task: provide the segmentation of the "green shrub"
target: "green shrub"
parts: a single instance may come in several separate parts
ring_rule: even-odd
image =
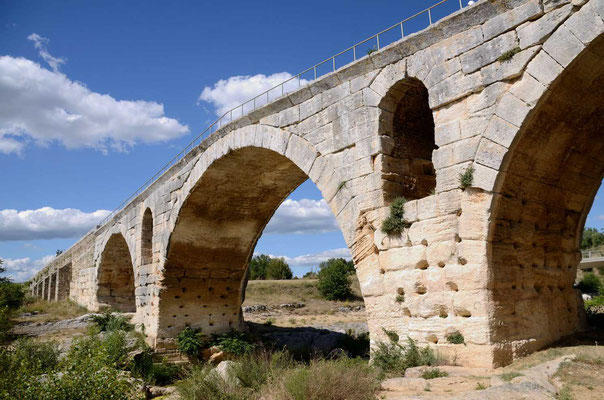
[[[255,347],[250,337],[243,332],[231,331],[226,333],[220,334],[212,335],[212,342],[211,344],[230,354],[239,356],[251,352]]]
[[[266,386],[262,398],[269,398],[277,400],[375,400],[375,392],[379,387],[379,380],[375,370],[369,366],[363,360],[357,359],[340,358],[332,361],[325,360],[311,361],[310,365],[289,369],[283,372],[279,378]]]
[[[10,319],[11,314],[10,310],[6,307],[0,307],[0,344],[1,344],[8,340],[9,336],[9,332],[12,326],[12,323]]]
[[[266,267],[266,279],[272,279],[276,280],[291,279],[293,274],[289,266],[285,261],[284,258],[271,258]]]
[[[110,311],[106,311],[102,313],[91,317],[91,320],[96,327],[100,332],[108,332],[121,330],[124,331],[129,331],[133,330],[133,325],[129,323],[128,319],[124,316],[117,313],[113,313]]]
[[[447,377],[449,374],[437,368],[431,368],[424,371],[421,376],[422,378],[427,380],[432,379],[443,377]]]
[[[369,332],[357,333],[349,329],[346,333],[347,337],[345,340],[343,348],[351,354],[356,357],[365,357],[369,355],[370,343]]]
[[[0,308],[5,307],[11,310],[16,310],[22,306],[25,302],[26,294],[22,284],[13,283],[9,281],[5,281],[0,283]]]
[[[281,371],[295,366],[296,364],[289,352],[283,351],[279,351],[272,353],[265,351],[249,352],[242,356],[237,363],[233,365],[231,372],[234,376],[241,387],[250,389],[253,391],[258,391],[267,382]]]
[[[446,337],[446,338],[449,343],[456,344],[461,344],[465,343],[465,341],[464,336],[458,331],[456,331],[454,332]]]
[[[475,169],[471,166],[469,166],[464,172],[459,174],[459,176],[460,188],[464,190],[469,187],[472,186],[473,182],[473,175],[475,171]]]
[[[178,334],[177,339],[177,347],[180,352],[186,355],[192,359],[198,359],[200,355],[202,349],[208,347],[208,342],[207,338],[203,335],[199,329],[195,329],[190,327],[187,327]]]
[[[57,343],[52,341],[48,342],[34,342],[29,339],[19,339],[14,346],[13,355],[17,361],[18,359],[22,366],[28,369],[34,369],[42,371],[49,371],[57,367],[59,363],[59,356],[60,354]]]
[[[602,283],[598,276],[591,272],[587,272],[583,277],[577,286],[582,292],[589,293],[598,293],[604,290]]]
[[[213,368],[207,365],[197,365],[190,370],[186,378],[177,383],[177,388],[182,400],[246,400],[250,398],[248,391],[238,387],[229,385],[215,372]]]
[[[393,202],[390,207],[390,215],[383,221],[381,230],[388,235],[400,235],[404,229],[410,226],[409,222],[405,220],[404,215],[404,206],[407,200],[403,197],[397,197]]]
[[[249,274],[249,280],[262,280],[266,279],[266,272],[267,266],[271,258],[270,256],[263,254],[254,256],[250,261],[249,268],[250,273]]]
[[[322,267],[318,274],[318,290],[323,297],[328,300],[344,300],[350,298],[352,293],[351,286],[349,279],[349,265],[343,260],[336,260]]]
[[[421,349],[416,344],[412,339],[408,337],[406,346],[399,344],[397,340],[398,336],[389,337],[390,343],[378,342],[377,347],[372,354],[372,359],[375,366],[385,372],[395,372],[403,374],[407,368],[425,365],[429,366],[434,365],[436,361],[436,357],[432,349],[427,346]]]
[[[582,234],[581,245],[581,249],[588,249],[598,247],[604,244],[604,228],[600,232],[595,228],[585,228]]]
[[[155,385],[164,386],[172,384],[181,378],[183,374],[183,370],[179,365],[162,362],[160,363],[154,363],[151,368],[150,373],[145,381],[150,384]]]

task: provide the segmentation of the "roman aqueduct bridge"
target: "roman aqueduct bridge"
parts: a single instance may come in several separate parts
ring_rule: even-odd
[[[135,320],[144,326],[150,345],[170,350],[179,331],[189,324],[208,333],[242,328],[241,304],[246,284],[246,270],[257,239],[279,205],[299,185],[310,177],[330,205],[353,256],[366,306],[372,342],[385,339],[382,327],[435,346],[440,353],[464,365],[486,366],[503,365],[520,355],[543,347],[581,328],[582,299],[572,287],[581,255],[578,246],[585,219],[604,175],[604,21],[604,0],[484,0],[291,92],[218,129],[176,163],[133,200],[44,268],[32,281],[32,293],[50,299],[69,298],[93,310],[105,305],[136,314]],[[394,197],[406,197],[405,218],[412,224],[399,236],[387,236],[380,228]],[[459,175],[472,166],[474,170],[472,186],[461,190]],[[447,344],[446,335],[461,331],[467,344]]]

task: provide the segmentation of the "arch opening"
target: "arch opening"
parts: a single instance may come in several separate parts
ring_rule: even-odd
[[[380,128],[381,133],[391,137],[393,141],[392,149],[384,154],[384,161],[383,176],[389,187],[386,192],[390,200],[395,197],[402,196],[409,200],[419,199],[431,195],[436,187],[436,179],[434,166],[432,160],[432,153],[437,147],[435,143],[435,126],[432,111],[429,105],[428,90],[422,82],[415,78],[406,78],[396,83],[388,92],[379,105],[383,115]]]
[[[505,158],[497,185],[489,234],[490,289],[495,313],[492,319],[491,333],[493,342],[503,343],[497,356],[501,364],[509,363],[517,356],[540,348],[576,331],[581,325],[580,312],[582,300],[573,286],[581,256],[579,244],[585,220],[604,175],[604,136],[602,130],[604,119],[604,38],[600,38],[574,60],[561,74],[537,104],[523,125]]]
[[[201,329],[205,334],[223,332],[232,329],[244,329],[242,308],[249,275],[249,264],[256,245],[265,228],[280,205],[295,189],[308,179],[308,175],[287,157],[275,151],[257,147],[245,147],[232,151],[213,162],[201,176],[180,209],[178,218],[170,238],[160,296],[158,326],[156,345],[162,348],[162,343],[167,343],[187,326]]]
[[[146,265],[152,263],[152,254],[153,224],[153,216],[150,208],[147,208],[144,213],[141,228],[141,265]]]
[[[107,242],[101,256],[98,277],[98,282],[97,299],[99,304],[108,306],[122,312],[136,312],[134,277],[134,270],[128,245],[124,237],[118,233],[111,236]]]

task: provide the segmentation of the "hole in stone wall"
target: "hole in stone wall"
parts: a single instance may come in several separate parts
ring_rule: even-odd
[[[121,234],[114,234],[109,238],[101,255],[101,259],[99,267],[97,299],[100,304],[104,304],[123,312],[132,312],[136,311],[134,280],[134,270],[131,255],[127,244],[124,238]]]
[[[436,148],[434,134],[434,123],[432,111],[429,106],[428,90],[420,80],[413,78],[407,78],[396,83],[388,92],[380,104],[383,114],[381,129],[381,133],[392,137],[394,144],[391,151],[384,155],[383,178],[389,182],[389,195],[391,199],[400,196],[413,200],[422,198],[431,194],[436,186],[435,172],[432,161],[432,153]]]

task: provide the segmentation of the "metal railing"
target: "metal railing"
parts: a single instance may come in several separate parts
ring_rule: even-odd
[[[585,250],[583,251],[582,252],[582,258],[584,259],[597,258],[604,258],[604,250]]]
[[[433,23],[433,8],[448,2],[454,2],[454,0],[441,0],[429,7],[389,27],[310,67],[247,101],[225,112],[213,122],[200,134],[189,143],[157,172],[135,191],[97,225],[98,229],[131,201],[148,187],[160,176],[172,166],[182,159],[191,149],[201,143],[203,137],[207,134],[211,134],[225,125],[271,102],[271,94],[274,100],[296,89],[301,88],[303,84],[309,83],[328,73],[334,72],[341,67],[336,67],[336,58],[348,53],[352,53],[352,62],[369,55],[371,52],[379,50],[383,47],[379,37],[394,30],[400,30],[400,40],[406,36],[404,24],[422,15],[428,15],[429,28]],[[375,44],[366,54],[359,57],[356,49],[375,40]],[[330,71],[319,73],[319,68],[325,65],[330,65]],[[450,12],[455,12],[463,8],[462,0],[458,0],[459,7]],[[309,73],[312,77],[311,81],[302,78]],[[291,87],[286,88],[287,84]]]

